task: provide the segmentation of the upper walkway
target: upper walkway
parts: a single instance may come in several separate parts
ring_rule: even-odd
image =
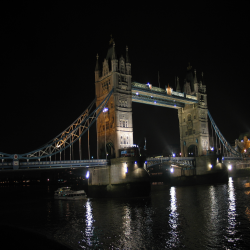
[[[132,82],[132,101],[134,102],[147,104],[165,107],[174,108],[179,109],[177,108],[182,108],[187,104],[193,104],[198,103],[197,96],[188,95],[184,93],[182,93],[176,92],[171,90],[169,94],[168,94],[166,89],[155,87],[150,84],[143,84],[136,82]]]

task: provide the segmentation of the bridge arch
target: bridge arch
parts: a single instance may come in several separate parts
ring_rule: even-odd
[[[194,157],[198,156],[198,149],[197,145],[192,144],[192,146],[191,144],[188,148],[188,156],[190,157]]]

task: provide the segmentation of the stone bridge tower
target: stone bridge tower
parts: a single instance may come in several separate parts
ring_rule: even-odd
[[[193,77],[192,66],[187,67],[187,73],[186,78],[184,82],[184,87],[183,92],[187,95],[192,95],[196,94],[198,102],[197,104],[189,105],[185,105],[185,107],[178,110],[179,125],[180,135],[180,143],[182,156],[198,156],[205,155],[209,149],[209,137],[207,107],[207,101],[206,86],[202,80],[198,83],[196,75],[196,70],[194,70],[194,75]],[[203,73],[202,76],[203,79]]]
[[[126,60],[122,55],[118,61],[115,51],[115,43],[111,37],[110,46],[108,50],[107,55],[102,64],[102,68],[99,65],[97,54],[97,59],[95,71],[95,83],[96,105],[97,106],[101,103],[108,93],[114,88],[114,91],[107,104],[104,111],[100,115],[97,120],[97,146],[98,158],[106,158],[106,153],[108,158],[112,158],[119,157],[119,149],[133,146],[133,133],[132,110],[131,73],[131,66],[128,54],[128,49],[126,46]]]

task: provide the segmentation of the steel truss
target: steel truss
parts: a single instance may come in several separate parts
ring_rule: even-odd
[[[241,154],[232,147],[226,140],[218,128],[213,119],[209,111],[209,109],[207,112],[212,125],[219,139],[223,145],[227,150],[229,152],[238,157],[241,157]]]
[[[71,146],[83,136],[89,129],[96,120],[102,111],[105,107],[109,99],[113,92],[113,88],[105,98],[96,109],[92,111],[96,101],[95,98],[88,107],[70,126],[57,136],[46,144],[39,148],[33,151],[23,154],[8,154],[0,152],[0,159],[11,159],[18,160],[22,159],[31,160],[39,160],[46,157],[50,157],[61,152],[67,148]]]

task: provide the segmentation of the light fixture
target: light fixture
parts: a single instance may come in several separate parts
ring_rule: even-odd
[[[86,176],[87,180],[89,177],[89,171],[87,171]]]

